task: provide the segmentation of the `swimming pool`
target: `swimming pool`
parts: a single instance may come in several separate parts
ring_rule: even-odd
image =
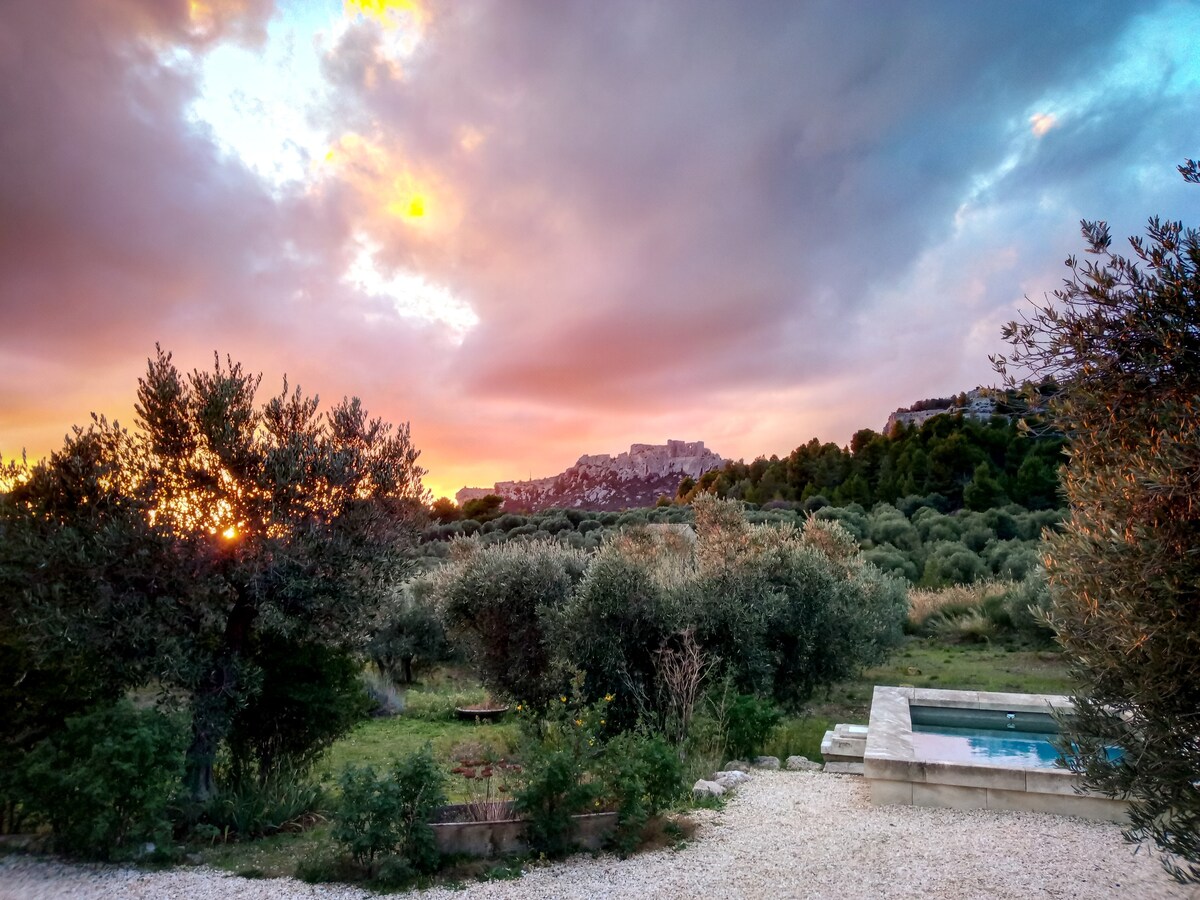
[[[1054,768],[1060,764],[1061,755],[1051,741],[1059,734],[1059,723],[1050,714],[1007,710],[961,709],[910,704],[914,753],[919,758],[958,763],[993,762],[1039,768]]]
[[[1058,755],[1051,741],[1058,729],[1053,714],[1070,713],[1070,699],[1061,696],[941,690],[877,686],[874,693],[863,768],[874,803],[1038,811],[1117,821],[1126,819],[1127,803],[1082,791],[1078,777],[1055,763]]]

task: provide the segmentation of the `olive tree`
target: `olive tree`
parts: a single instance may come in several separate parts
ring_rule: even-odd
[[[157,683],[187,701],[191,727],[186,779],[193,798],[202,800],[214,793],[213,761],[238,712],[263,685],[253,649],[266,637],[349,650],[365,637],[373,607],[408,570],[408,555],[426,498],[408,430],[369,418],[357,399],[345,399],[321,416],[318,399],[287,388],[261,405],[254,399],[261,380],[231,360],[184,375],[160,348],[139,383],[133,432],[97,416],[88,429],[78,428],[49,459],[15,473],[13,489],[0,496],[0,585],[12,601],[24,643],[49,662],[66,653],[94,679],[116,690]]]
[[[1132,801],[1128,834],[1135,840],[1151,839],[1176,858],[1167,864],[1178,878],[1200,881],[1200,579],[1200,291],[1200,232],[1152,217],[1144,237],[1130,238],[1130,256],[1114,252],[1105,222],[1081,223],[1091,261],[1067,260],[1069,275],[1050,299],[1004,329],[1012,355],[993,359],[1000,373],[1020,368],[1057,378],[1063,389],[1050,400],[1050,414],[1071,441],[1064,486],[1071,513],[1061,533],[1049,535],[1045,559],[1052,595],[1051,621],[1060,643],[1074,660],[1080,686],[1076,694],[1069,762],[1091,788]],[[1179,169],[1189,183],[1200,182],[1198,163],[1190,161]],[[1112,744],[1125,750],[1117,759],[1104,752]]]

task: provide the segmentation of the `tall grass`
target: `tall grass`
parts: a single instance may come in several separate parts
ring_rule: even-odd
[[[995,608],[997,603],[1002,604],[1007,595],[1018,585],[1014,582],[992,579],[965,585],[959,585],[938,589],[923,589],[913,588],[909,590],[909,611],[907,625],[910,633],[925,634],[936,631],[942,627],[939,623],[972,614],[985,614],[985,607]]]

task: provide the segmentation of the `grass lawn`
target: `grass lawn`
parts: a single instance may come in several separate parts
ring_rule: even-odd
[[[461,721],[420,719],[402,716],[370,720],[361,724],[347,736],[333,745],[317,770],[334,777],[348,764],[384,766],[397,756],[406,756],[419,750],[427,743],[431,744],[436,758],[450,762],[455,746],[470,742],[483,743],[503,754],[510,752],[516,740],[518,729],[516,724],[500,723],[473,723]]]

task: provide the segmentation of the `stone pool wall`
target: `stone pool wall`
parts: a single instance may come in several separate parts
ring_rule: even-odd
[[[878,805],[916,805],[965,809],[978,808],[1045,812],[1120,822],[1127,818],[1127,803],[1082,791],[1078,777],[1065,769],[1028,768],[1002,762],[951,763],[920,758],[913,747],[910,705],[1026,712],[1071,711],[1070,699],[1062,696],[940,690],[875,686],[864,763],[864,774],[870,786],[872,802]]]

